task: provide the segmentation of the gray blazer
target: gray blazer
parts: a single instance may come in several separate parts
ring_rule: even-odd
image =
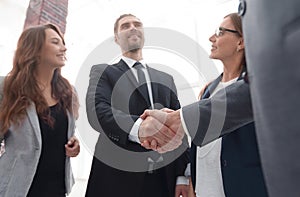
[[[6,152],[0,157],[0,197],[23,197],[27,195],[35,174],[41,153],[42,144],[39,121],[34,103],[31,104],[26,111],[26,116],[19,127],[12,125],[4,137],[5,143],[5,148]],[[74,183],[74,180],[70,163],[70,158],[66,156],[65,169],[65,182],[66,192],[69,194]],[[75,120],[72,115],[68,112],[68,138],[73,136],[75,128]],[[0,102],[2,97],[2,84],[3,78],[0,76]]]
[[[218,91],[214,96],[208,99],[203,99],[199,101],[192,104],[186,106],[182,108],[182,115],[188,131],[192,139],[194,144],[198,146],[202,146],[208,143],[249,123],[253,122],[253,116],[251,99],[250,95],[249,84],[245,83],[243,79],[231,85],[222,90]]]
[[[300,49],[300,0],[289,0],[285,1],[279,0],[240,0],[240,11],[243,15],[244,38],[245,38],[247,64],[249,73],[250,88],[253,104],[254,117],[256,125],[256,133],[262,164],[264,174],[269,196],[273,197],[292,196],[300,196],[300,142],[300,93],[299,89],[300,83],[300,57],[299,53]]]

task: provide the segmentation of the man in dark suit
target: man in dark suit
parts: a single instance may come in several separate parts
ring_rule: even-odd
[[[289,0],[285,1],[275,0],[246,0],[240,2],[240,12],[243,16],[243,24],[245,32],[245,44],[247,45],[246,56],[248,63],[249,76],[251,95],[253,103],[254,117],[256,124],[258,145],[261,157],[263,170],[269,195],[273,197],[292,196],[300,196],[299,178],[300,172],[300,123],[299,119],[300,115],[300,94],[299,90],[300,84],[300,58],[299,54],[300,48],[300,11],[300,0]]]
[[[186,137],[184,138],[184,142],[173,151],[163,154],[143,148],[140,143],[145,139],[144,133],[139,131],[141,127],[146,128],[147,126],[139,116],[143,113],[145,109],[160,109],[164,107],[176,110],[180,108],[175,85],[172,77],[167,74],[151,68],[144,61],[142,55],[142,48],[144,44],[144,37],[143,26],[140,20],[132,14],[127,14],[119,17],[116,22],[114,30],[115,34],[115,41],[120,47],[122,51],[122,58],[118,63],[111,65],[96,65],[92,67],[90,75],[90,83],[87,95],[87,112],[89,121],[92,127],[101,133],[100,134],[96,147],[86,193],[88,197],[92,196],[117,197],[122,196],[129,197],[172,197],[181,195],[187,196],[188,185],[180,184],[180,179],[183,178],[189,159],[187,151],[188,145]],[[162,136],[153,132],[150,136],[162,144]],[[165,134],[166,139],[172,138],[175,133]]]

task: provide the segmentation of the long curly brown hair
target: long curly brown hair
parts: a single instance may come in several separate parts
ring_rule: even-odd
[[[64,44],[65,44],[63,37],[58,28],[50,23],[45,25],[36,26],[25,29],[19,38],[13,61],[13,68],[5,78],[4,80],[3,93],[3,99],[0,105],[0,122],[1,128],[0,132],[6,133],[12,123],[19,125],[26,115],[26,110],[32,102],[34,103],[38,114],[43,120],[51,126],[53,121],[50,115],[49,107],[42,93],[38,84],[35,72],[38,64],[39,64],[39,55],[45,42],[46,35],[45,30],[48,29],[53,29],[61,37]],[[62,77],[60,68],[57,68],[54,73],[51,83],[52,93],[52,97],[58,100],[60,105],[65,112],[68,111],[77,118],[79,105],[77,95],[74,89],[68,81],[68,80]]]

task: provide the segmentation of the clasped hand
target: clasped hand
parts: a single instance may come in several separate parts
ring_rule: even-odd
[[[164,153],[173,150],[177,148],[181,145],[184,135],[184,131],[181,123],[180,116],[180,110],[174,111],[170,109],[165,108],[161,110],[145,110],[144,113],[140,116],[143,120],[140,126],[139,131],[139,138],[142,146],[147,149],[151,149],[159,152],[160,153]]]
[[[65,144],[66,155],[70,157],[75,157],[79,154],[80,150],[80,145],[78,139],[74,136],[73,136],[68,140],[67,144]]]

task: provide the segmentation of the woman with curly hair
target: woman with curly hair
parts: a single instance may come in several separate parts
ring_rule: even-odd
[[[74,157],[78,155],[80,150],[79,142],[74,135],[75,125],[75,120],[78,116],[78,99],[75,91],[68,81],[61,74],[61,69],[65,64],[65,55],[66,49],[64,40],[62,35],[57,27],[51,24],[32,27],[24,30],[19,39],[13,61],[13,68],[5,78],[0,79],[0,132],[1,140],[0,163],[0,196],[64,196],[69,193],[74,182],[70,162],[70,157]]]

